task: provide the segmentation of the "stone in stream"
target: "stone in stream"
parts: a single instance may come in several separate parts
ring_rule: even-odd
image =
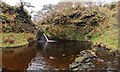
[[[78,67],[80,64],[81,63],[77,63],[75,62],[69,65],[69,67],[70,69],[74,69]]]
[[[90,50],[83,50],[85,51],[81,51],[79,55],[81,56],[77,57],[73,63],[69,65],[70,70],[71,69],[73,69],[77,70],[77,69],[80,65],[84,63],[85,64],[86,60],[88,62],[92,59],[93,59],[97,58],[96,54],[94,54],[96,53]],[[90,66],[89,65],[89,64],[84,65],[86,66],[82,65],[83,68],[86,67]],[[84,66],[85,67],[83,67],[83,66]]]
[[[69,65],[69,68],[72,70],[78,70],[76,71],[81,70],[85,70],[89,71],[94,70],[104,70],[102,69],[107,70],[119,70],[117,69],[118,63],[117,59],[118,57],[118,53],[120,56],[120,53],[116,52],[109,52],[111,51],[107,48],[103,47],[96,47],[94,48],[90,49],[92,50],[84,50],[79,53],[79,55],[77,55],[77,57],[72,64]]]
[[[82,63],[81,66],[83,69],[86,69],[90,67],[88,64],[86,64]]]
[[[65,55],[67,54],[62,54],[63,57],[67,56]]]
[[[76,63],[83,62],[81,61],[85,58],[83,57],[77,57],[75,60]]]
[[[49,58],[53,60],[55,58],[51,56]]]
[[[94,52],[91,50],[85,50],[80,52],[80,56],[83,56],[85,58],[96,58],[97,57],[95,53],[96,52]]]

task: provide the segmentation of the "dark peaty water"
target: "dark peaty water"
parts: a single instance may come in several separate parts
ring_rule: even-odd
[[[63,70],[68,69],[69,65],[70,64],[74,61],[78,53],[83,50],[88,49],[89,49],[91,45],[89,44],[91,43],[85,42],[76,42],[70,41],[72,42],[65,42],[43,43],[42,42],[36,43],[31,44],[31,45],[19,48],[13,48],[3,49],[2,54],[2,63],[3,63],[2,65],[4,69],[9,70]]]

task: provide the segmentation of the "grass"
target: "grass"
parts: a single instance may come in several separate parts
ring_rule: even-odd
[[[118,49],[118,29],[119,29],[117,25],[118,25],[117,20],[117,18],[111,16],[110,15],[108,19],[108,23],[110,27],[111,28],[106,29],[105,27],[102,31],[103,34],[101,35],[96,35],[98,34],[93,35],[91,39],[90,40],[98,44],[99,43],[101,43],[108,46],[110,49],[111,47],[111,51],[119,50]]]
[[[26,33],[0,33],[1,39],[2,41],[0,43],[0,48],[5,48],[14,47],[18,47],[26,45],[29,43],[27,40],[28,39],[35,36],[32,35],[34,34]]]
[[[118,30],[113,30],[115,29],[107,31],[102,35],[100,36],[95,38],[91,38],[90,40],[98,44],[99,43],[101,43],[108,46],[110,49],[111,47],[111,51],[114,51],[118,49]]]

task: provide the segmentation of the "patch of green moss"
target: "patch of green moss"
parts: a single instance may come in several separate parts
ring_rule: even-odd
[[[0,48],[4,48],[17,47],[28,45],[29,42],[26,40],[29,38],[34,37],[33,34],[19,33],[0,33],[2,38],[2,41],[0,43]]]

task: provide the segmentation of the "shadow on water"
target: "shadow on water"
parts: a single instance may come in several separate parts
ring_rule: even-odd
[[[3,67],[4,69],[15,70],[39,70],[43,69],[41,70],[57,69],[61,70],[62,69],[68,69],[69,64],[71,64],[75,59],[78,53],[83,50],[88,49],[90,48],[91,44],[87,42],[75,42],[72,41],[68,42],[55,42],[51,43],[45,42],[40,42],[34,43],[28,46],[20,48],[16,48],[12,49],[13,48],[7,49],[3,49],[2,53],[3,55],[2,59]]]

